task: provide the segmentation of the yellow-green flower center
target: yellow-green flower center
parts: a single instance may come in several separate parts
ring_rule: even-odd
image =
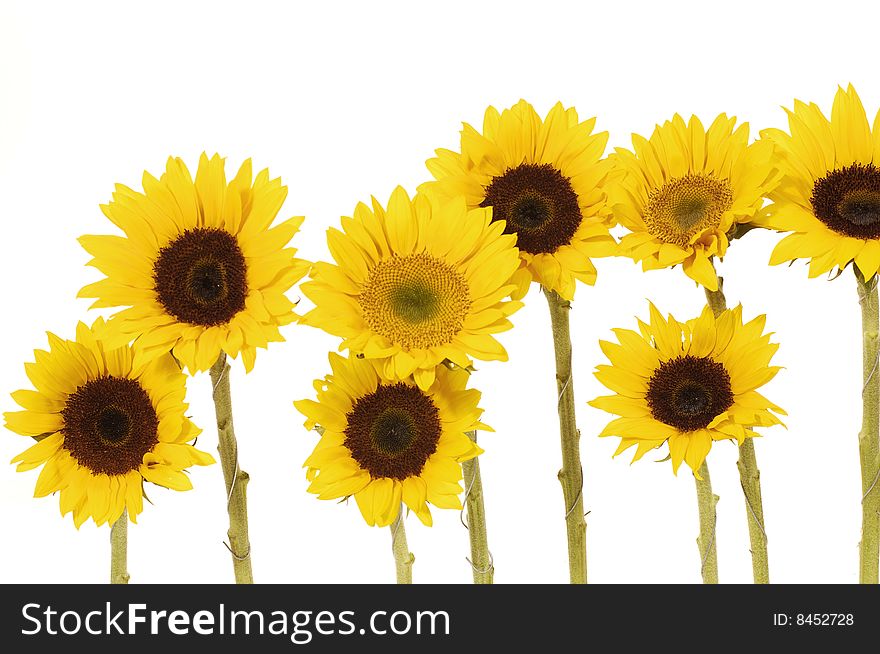
[[[422,280],[414,280],[408,283],[402,283],[389,293],[389,299],[393,312],[407,322],[418,324],[430,320],[436,313],[438,302],[438,297],[436,290]]]
[[[644,219],[648,232],[665,242],[685,247],[695,235],[708,228],[717,227],[720,223],[725,212],[731,207],[733,200],[733,193],[728,181],[707,175],[688,175],[670,181],[649,194]]]
[[[373,331],[386,337],[393,343],[406,349],[425,348],[449,343],[461,329],[472,303],[466,279],[449,264],[426,253],[395,257],[382,261],[374,267],[358,299],[366,322]]]

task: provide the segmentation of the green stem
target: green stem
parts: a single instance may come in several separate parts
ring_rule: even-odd
[[[760,473],[757,463],[753,439],[747,438],[739,448],[739,458],[737,463],[741,484],[745,499],[750,540],[754,583],[759,584],[769,584],[769,564],[767,539],[765,531],[760,477]]]
[[[747,438],[739,448],[739,458],[737,464],[746,506],[754,584],[769,584],[769,568],[768,547],[764,519],[760,477],[753,440]],[[727,308],[726,299],[723,292],[723,278],[718,277],[718,291],[704,289],[707,302],[716,318]]]
[[[580,436],[576,426],[574,396],[572,377],[572,352],[569,314],[571,307],[570,302],[561,298],[556,292],[544,288],[550,312],[556,367],[556,381],[562,457],[562,467],[558,474],[564,495],[570,578],[572,584],[587,584],[586,535],[586,525],[583,507],[583,476],[579,446]]]
[[[473,584],[492,584],[494,579],[494,566],[488,546],[486,519],[479,462],[476,457],[462,463],[462,468],[466,494],[467,524],[470,542],[471,556],[469,560],[473,570]],[[477,440],[476,431],[471,431],[466,433],[475,443]]]
[[[225,482],[229,523],[227,547],[231,553],[236,583],[241,584],[252,584],[251,548],[248,533],[248,525],[246,491],[249,475],[239,468],[237,443],[233,425],[229,370],[225,354],[221,353],[210,371],[218,432],[218,449]]]
[[[717,518],[716,513],[716,507],[719,497],[713,494],[708,466],[705,461],[699,469],[700,480],[694,474],[698,501],[699,520],[700,532],[697,541],[698,548],[701,559],[701,573],[704,584],[718,584],[718,571],[716,537]]]
[[[718,291],[712,291],[704,287],[704,291],[707,303],[716,318],[724,311],[727,309],[726,298],[723,292],[723,278],[718,277]]]
[[[110,538],[111,548],[111,561],[110,578],[111,584],[129,584],[130,576],[127,571],[127,551],[128,517],[127,510],[123,510],[122,514],[113,524],[111,528]]]
[[[415,558],[413,554],[409,551],[404,523],[404,506],[402,503],[396,520],[390,526],[392,538],[392,550],[395,562],[397,584],[412,584],[412,568]]]
[[[859,445],[862,485],[862,528],[860,544],[860,584],[877,584],[880,565],[880,428],[880,371],[878,367],[878,332],[880,328],[880,311],[878,305],[877,276],[866,282],[860,274],[856,272],[862,316],[863,364],[863,386],[862,397],[863,407],[862,426],[859,435]]]

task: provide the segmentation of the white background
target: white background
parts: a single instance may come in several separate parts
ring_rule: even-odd
[[[194,168],[201,150],[223,153],[233,171],[244,157],[280,176],[291,189],[282,214],[308,216],[296,243],[305,259],[327,258],[323,232],[373,193],[384,202],[397,183],[411,190],[428,176],[423,163],[437,147],[457,147],[461,120],[480,125],[487,104],[505,107],[524,96],[543,114],[559,99],[611,133],[610,145],[628,146],[631,131],[644,135],[674,112],[699,114],[707,124],[721,111],[749,120],[754,128],[785,125],[783,109],[796,97],[829,106],[838,83],[854,82],[872,118],[880,100],[876,71],[877,6],[853,2],[634,3],[486,2],[403,3],[153,2],[3,2],[0,11],[0,218],[2,222],[3,346],[0,350],[0,409],[15,409],[6,392],[29,386],[22,366],[45,341],[44,329],[70,338],[77,320],[93,318],[75,292],[99,276],[74,238],[84,233],[109,233],[112,227],[99,211],[117,181],[138,188],[143,169],[159,174],[169,153],[181,156]],[[807,279],[805,265],[767,267],[776,234],[754,232],[733,245],[721,266],[730,303],[743,302],[747,318],[763,312],[781,345],[776,361],[787,368],[764,391],[789,411],[788,428],[767,430],[756,446],[762,474],[772,580],[780,582],[856,582],[859,530],[860,320],[852,272],[833,281]],[[684,320],[701,310],[702,292],[678,270],[644,273],[627,258],[598,260],[598,285],[578,288],[572,317],[576,393],[586,481],[590,581],[598,582],[698,582],[695,484],[685,466],[677,478],[659,451],[630,467],[627,455],[611,460],[618,441],[594,436],[611,417],[585,404],[603,391],[590,372],[603,359],[597,340],[647,314],[647,297]],[[394,579],[389,530],[366,527],[355,506],[320,501],[308,494],[301,464],[316,441],[292,406],[293,399],[312,396],[311,379],[324,375],[336,338],[295,324],[284,330],[287,341],[259,354],[255,371],[246,377],[238,362],[232,382],[242,466],[253,476],[249,489],[255,579],[260,582],[386,582]],[[490,542],[500,582],[567,582],[563,500],[555,475],[560,464],[549,322],[545,301],[534,287],[503,340],[511,362],[480,365],[473,382],[484,391],[485,420],[498,431],[481,439]],[[149,487],[152,501],[130,532],[129,566],[133,582],[231,582],[221,470],[215,466],[192,471],[195,490],[183,494]],[[0,582],[100,582],[108,578],[109,530],[60,519],[56,498],[31,499],[37,471],[22,474],[0,467]],[[709,459],[718,505],[718,549],[721,581],[748,583],[751,575],[745,512],[731,443],[714,447]],[[437,510],[431,530],[412,517],[406,522],[418,582],[469,582],[468,539],[457,512]],[[209,379],[205,373],[191,380],[189,396],[194,420],[206,430],[198,445],[213,452],[216,447]],[[9,460],[30,442],[8,431],[0,437],[0,462]]]

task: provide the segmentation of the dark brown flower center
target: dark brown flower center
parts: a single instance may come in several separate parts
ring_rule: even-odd
[[[154,265],[154,282],[159,301],[169,313],[181,322],[197,325],[212,326],[226,323],[245,307],[247,292],[247,271],[245,259],[235,237],[225,231],[217,229],[199,228],[185,232],[168,245],[162,248]]]
[[[523,163],[494,178],[485,189],[485,198],[480,206],[493,208],[493,220],[506,220],[505,233],[517,235],[517,244],[520,249],[531,254],[552,253],[562,246],[570,243],[582,220],[578,199],[569,179],[550,164],[529,164]]]
[[[417,387],[399,383],[387,385],[381,385],[372,393],[358,399],[348,414],[344,445],[350,450],[355,461],[374,478],[391,478],[400,480],[420,474],[428,458],[435,452],[442,430],[438,409],[431,398]]]
[[[811,199],[814,215],[828,227],[837,233],[859,239],[880,239],[880,170],[873,165],[856,163],[847,167],[832,171],[814,183]]]
[[[89,381],[80,387],[68,397],[62,413],[64,442],[63,446],[79,464],[95,474],[122,475],[137,469],[141,465],[143,457],[157,443],[158,417],[148,394],[136,380],[108,376]]]
[[[654,418],[683,432],[689,432],[706,427],[716,417],[733,405],[733,396],[729,374],[722,364],[710,358],[686,355],[661,363],[648,382],[646,400]]]

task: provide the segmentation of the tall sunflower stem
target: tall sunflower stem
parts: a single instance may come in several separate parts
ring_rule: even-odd
[[[878,304],[877,275],[867,282],[857,271],[858,292],[862,316],[863,370],[862,402],[863,406],[862,426],[859,435],[859,446],[862,486],[862,528],[859,548],[860,558],[859,582],[863,584],[877,584],[880,571],[880,371],[877,366],[880,355],[878,348],[878,333],[880,329],[880,308]]]
[[[222,352],[209,372],[212,382],[219,443],[218,448],[226,488],[227,510],[229,518],[228,543],[224,543],[231,554],[236,584],[253,584],[253,578],[251,560],[251,549],[248,532],[248,524],[246,490],[250,475],[240,469],[238,461],[238,449],[233,425],[231,395],[229,379],[229,366],[226,362],[226,355]]]
[[[769,568],[768,545],[764,520],[760,475],[752,439],[746,439],[739,447],[739,458],[737,464],[746,506],[754,584],[769,584]],[[718,291],[712,291],[704,288],[707,304],[717,318],[727,307],[726,299],[723,290],[723,278],[718,277]]]
[[[123,510],[121,516],[113,523],[110,534],[111,554],[110,579],[111,584],[128,584],[130,580],[130,576],[127,570],[128,517],[127,510]]]
[[[698,503],[699,521],[700,531],[697,544],[701,560],[701,573],[704,584],[718,584],[718,569],[716,539],[716,530],[717,524],[716,505],[720,498],[713,493],[708,466],[705,461],[697,472],[700,478],[694,474]]]
[[[572,584],[587,584],[586,525],[583,504],[583,475],[580,452],[580,434],[576,426],[574,395],[572,379],[572,348],[570,334],[570,302],[561,298],[555,291],[543,288],[549,307],[553,338],[556,368],[557,403],[560,431],[562,458],[562,467],[558,474],[564,495],[570,578]]]
[[[750,540],[754,583],[759,584],[769,584],[769,564],[767,542],[767,537],[764,528],[764,521],[760,477],[760,472],[757,464],[753,439],[746,439],[739,447],[739,458],[737,463],[741,484],[745,499],[748,516],[748,524]]]
[[[395,521],[390,526],[392,541],[392,551],[395,562],[397,584],[412,584],[412,567],[415,560],[414,556],[409,550],[404,522],[404,516],[405,506],[401,504],[399,513]]]
[[[471,556],[468,560],[472,567],[474,584],[494,584],[494,564],[488,546],[486,518],[480,469],[478,458],[476,457],[462,463],[462,469],[466,492],[467,527],[469,534]],[[475,444],[477,440],[476,431],[471,431],[466,433]]]

